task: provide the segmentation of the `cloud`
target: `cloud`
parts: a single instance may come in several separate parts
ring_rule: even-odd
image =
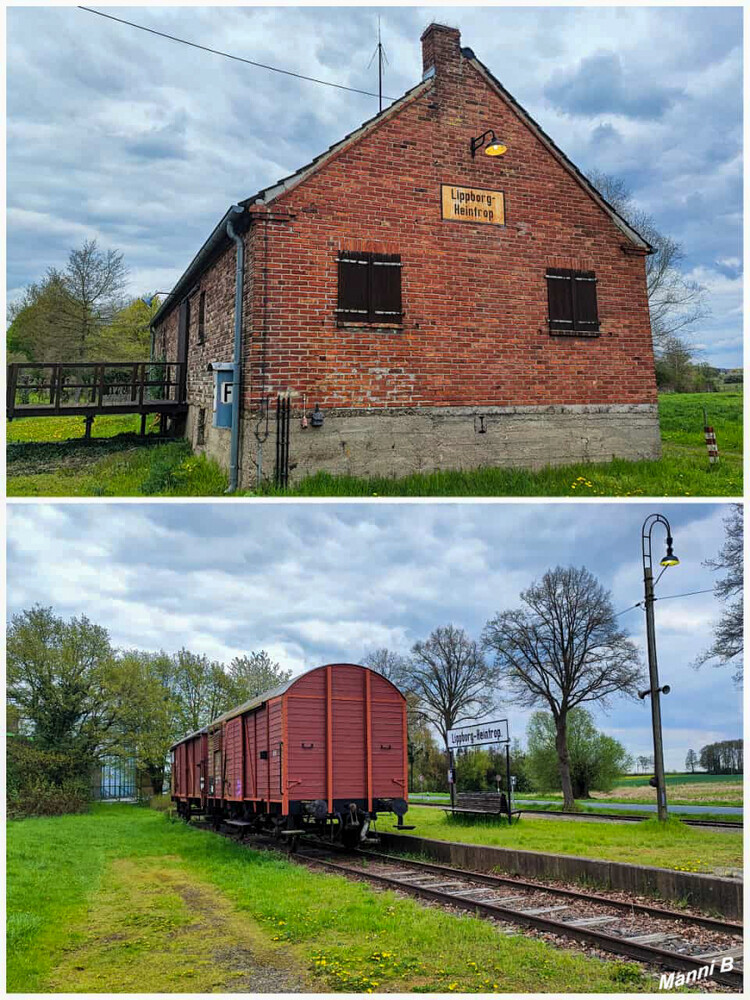
[[[613,51],[602,51],[582,59],[574,69],[553,72],[543,92],[552,105],[568,113],[586,116],[607,113],[622,115],[629,118],[653,119],[662,117],[666,110],[672,106],[680,95],[679,89],[654,84],[652,77],[645,78],[635,72],[625,73],[621,56]]]

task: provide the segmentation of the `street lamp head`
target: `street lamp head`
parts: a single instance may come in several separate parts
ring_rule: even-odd
[[[673,541],[672,536],[667,536],[667,552],[660,562],[660,565],[665,568],[679,565],[679,558],[674,554],[672,545]]]

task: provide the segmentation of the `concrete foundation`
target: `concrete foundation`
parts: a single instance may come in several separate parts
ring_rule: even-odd
[[[732,920],[742,920],[742,896],[743,884],[741,880],[575,856],[434,840],[414,836],[384,833],[379,835],[382,848],[389,851],[419,853],[441,863],[479,871],[498,871],[524,877],[576,881],[639,895],[655,895],[665,900],[686,901],[692,906],[712,915],[719,915]]]
[[[655,460],[661,456],[657,406],[649,404],[605,405],[422,408],[325,411],[323,426],[302,428],[298,414],[293,416],[290,429],[289,476],[290,485],[321,470],[335,475],[403,477],[413,473],[441,470],[464,470],[482,467],[520,467],[532,469],[579,462],[607,462],[614,458]],[[197,444],[197,408],[191,406],[186,433],[194,447],[228,467],[230,432],[210,426],[211,412],[206,413],[205,444]],[[258,446],[254,432],[256,419],[242,419],[241,486],[246,489],[255,486]],[[275,471],[276,443],[275,416],[271,414],[268,436],[262,448],[263,480],[272,479]]]

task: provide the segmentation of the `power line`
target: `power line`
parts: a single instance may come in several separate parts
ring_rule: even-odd
[[[618,617],[632,610],[641,606],[642,602],[637,602],[637,603],[617,613],[616,613],[614,617]]]
[[[78,5],[78,9],[133,27],[160,37],[239,62],[305,81],[324,85],[348,92],[374,97],[381,97],[379,94],[358,89],[278,68],[183,39],[176,36],[117,17],[89,7]],[[395,100],[396,98],[386,97],[387,100]]]
[[[708,589],[695,591],[674,595],[669,595],[661,597],[654,596],[654,601],[660,601],[709,593],[714,593],[713,587]],[[616,613],[614,617],[618,617],[636,608],[642,607],[644,603],[642,600],[621,611]]]
[[[666,600],[673,599],[701,594],[712,593],[715,591],[711,587],[710,589],[694,591],[681,594],[664,596],[665,597],[655,597],[655,600]]]

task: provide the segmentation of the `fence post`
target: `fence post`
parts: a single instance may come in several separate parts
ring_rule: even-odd
[[[8,386],[6,402],[6,415],[8,419],[13,419],[16,402],[16,391],[18,375],[18,363],[11,363],[8,367]]]
[[[53,367],[53,371],[51,381],[51,401],[54,405],[56,414],[60,413],[63,378],[63,365],[60,363]]]

